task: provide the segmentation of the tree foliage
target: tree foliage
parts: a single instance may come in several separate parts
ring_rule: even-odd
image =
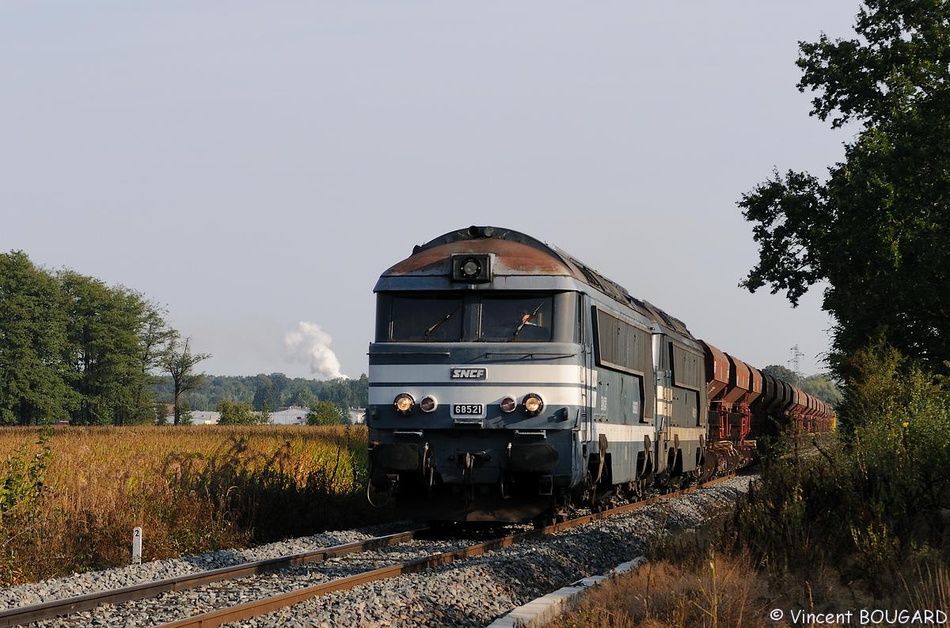
[[[67,321],[65,309],[57,306],[61,303],[60,289],[56,279],[34,265],[22,251],[0,255],[0,357],[0,424],[34,424],[67,419],[78,398],[70,387],[71,380],[68,365]]]
[[[122,425],[154,420],[150,390],[153,370],[159,365],[160,352],[172,336],[156,305],[146,300],[141,294],[123,287],[111,287],[98,280],[69,270],[58,274],[66,314],[73,387],[79,394],[79,404],[72,414],[73,423],[88,425]]]
[[[250,404],[239,402],[233,402],[225,401],[218,404],[216,409],[220,414],[218,425],[255,425],[267,423],[266,412],[255,412]]]
[[[739,204],[759,246],[759,261],[742,284],[753,292],[767,284],[773,293],[783,291],[794,305],[811,286],[826,280],[823,306],[835,319],[832,367],[843,380],[850,375],[843,357],[881,338],[931,369],[946,371],[950,353],[950,272],[950,29],[950,2],[944,0],[866,1],[857,18],[854,39],[832,41],[823,35],[817,43],[800,43],[801,90],[815,92],[811,114],[835,127],[857,127],[855,139],[845,145],[845,160],[829,168],[826,180],[801,172],[777,173],[743,197]]]
[[[312,405],[307,415],[307,425],[340,425],[346,423],[345,415],[341,409],[333,403],[329,401],[318,401]]]
[[[159,307],[136,292],[123,287],[111,287],[96,279],[67,270],[52,273],[35,266],[22,251],[0,254],[0,423],[27,425],[67,420],[74,424],[124,424],[154,421],[153,373],[172,333]]]
[[[78,425],[119,425],[166,422],[170,403],[176,425],[189,422],[189,410],[214,410],[221,402],[243,403],[266,418],[268,411],[291,405],[310,407],[323,400],[339,408],[366,407],[368,395],[368,377],[322,381],[288,377],[281,373],[243,377],[208,377],[196,368],[209,355],[192,351],[190,339],[184,338],[165,321],[163,309],[139,293],[122,286],[110,286],[99,280],[68,269],[52,272],[36,266],[23,251],[0,253],[0,425],[29,425],[66,421]]]
[[[365,374],[356,379],[317,380],[300,378],[290,378],[281,373],[261,374],[253,376],[207,376],[200,390],[190,391],[183,395],[194,410],[212,410],[223,401],[250,403],[256,411],[264,407],[271,411],[290,406],[310,407],[318,400],[329,401],[341,408],[354,408],[365,407],[368,402],[368,380]],[[172,378],[165,376],[154,386],[159,397],[171,401],[173,393]]]
[[[769,365],[761,370],[764,372],[796,386],[805,392],[833,406],[837,406],[842,401],[842,393],[830,375],[822,373],[805,376],[801,376],[786,367],[779,365]]]
[[[183,343],[178,335],[174,334],[161,360],[162,367],[171,377],[173,385],[173,422],[176,426],[181,422],[183,407],[182,395],[188,391],[196,389],[204,383],[205,373],[196,373],[195,368],[200,362],[208,358],[210,354],[192,352],[190,346],[190,338],[186,338]]]
[[[281,406],[281,392],[282,388],[286,387],[287,380],[286,376],[281,373],[276,373],[269,376],[259,375],[255,378],[256,382],[255,391],[252,403],[254,408],[260,409],[265,407],[272,408],[277,408]]]
[[[817,572],[832,574],[836,569],[852,595],[857,589],[853,585],[861,582],[878,600],[896,590],[909,591],[914,573],[925,574],[936,565],[945,566],[950,553],[950,464],[950,395],[936,386],[933,377],[911,364],[892,347],[878,341],[848,357],[853,375],[846,383],[844,400],[839,407],[839,419],[850,440],[792,436],[778,445],[782,455],[763,467],[761,479],[732,519],[738,530],[727,537],[744,539],[742,544],[759,564],[775,565],[806,577]]]

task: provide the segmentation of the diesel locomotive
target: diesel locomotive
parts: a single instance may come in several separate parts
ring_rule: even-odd
[[[638,298],[559,248],[513,230],[487,226],[474,226],[443,235],[415,248],[410,256],[385,271],[376,283],[376,334],[369,348],[369,404],[366,417],[369,433],[370,491],[389,494],[411,515],[420,519],[468,522],[525,522],[550,518],[572,505],[599,506],[614,498],[635,498],[651,487],[680,485],[739,467],[749,459],[755,438],[775,424],[790,423],[804,431],[829,430],[834,415],[827,404],[693,337],[683,322]]]

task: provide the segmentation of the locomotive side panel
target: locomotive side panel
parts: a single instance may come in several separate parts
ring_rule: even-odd
[[[657,401],[657,442],[656,453],[659,471],[673,478],[693,473],[702,463],[702,450],[704,446],[705,422],[705,399],[700,402],[700,394],[705,388],[705,363],[698,344],[675,333],[657,326],[653,336],[656,365]]]
[[[645,321],[625,316],[607,302],[602,302],[591,309],[594,335],[593,339],[597,378],[596,403],[593,412],[591,451],[596,454],[598,468],[602,457],[607,470],[607,477],[612,484],[632,483],[653,470],[651,451],[656,440],[654,422],[655,392],[651,334]]]

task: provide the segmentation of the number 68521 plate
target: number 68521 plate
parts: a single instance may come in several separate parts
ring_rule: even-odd
[[[452,416],[457,417],[464,417],[468,416],[475,417],[479,417],[484,415],[484,404],[452,404]]]

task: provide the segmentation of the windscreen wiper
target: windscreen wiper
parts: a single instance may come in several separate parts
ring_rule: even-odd
[[[433,331],[449,319],[463,307],[460,305],[453,310],[448,313],[443,317],[427,328],[424,334],[424,339],[428,339],[428,338]]]
[[[545,303],[545,301],[541,301],[538,305],[528,317],[524,318],[514,331],[512,338],[514,339],[517,338],[520,333],[529,320],[533,319],[538,313]]]

